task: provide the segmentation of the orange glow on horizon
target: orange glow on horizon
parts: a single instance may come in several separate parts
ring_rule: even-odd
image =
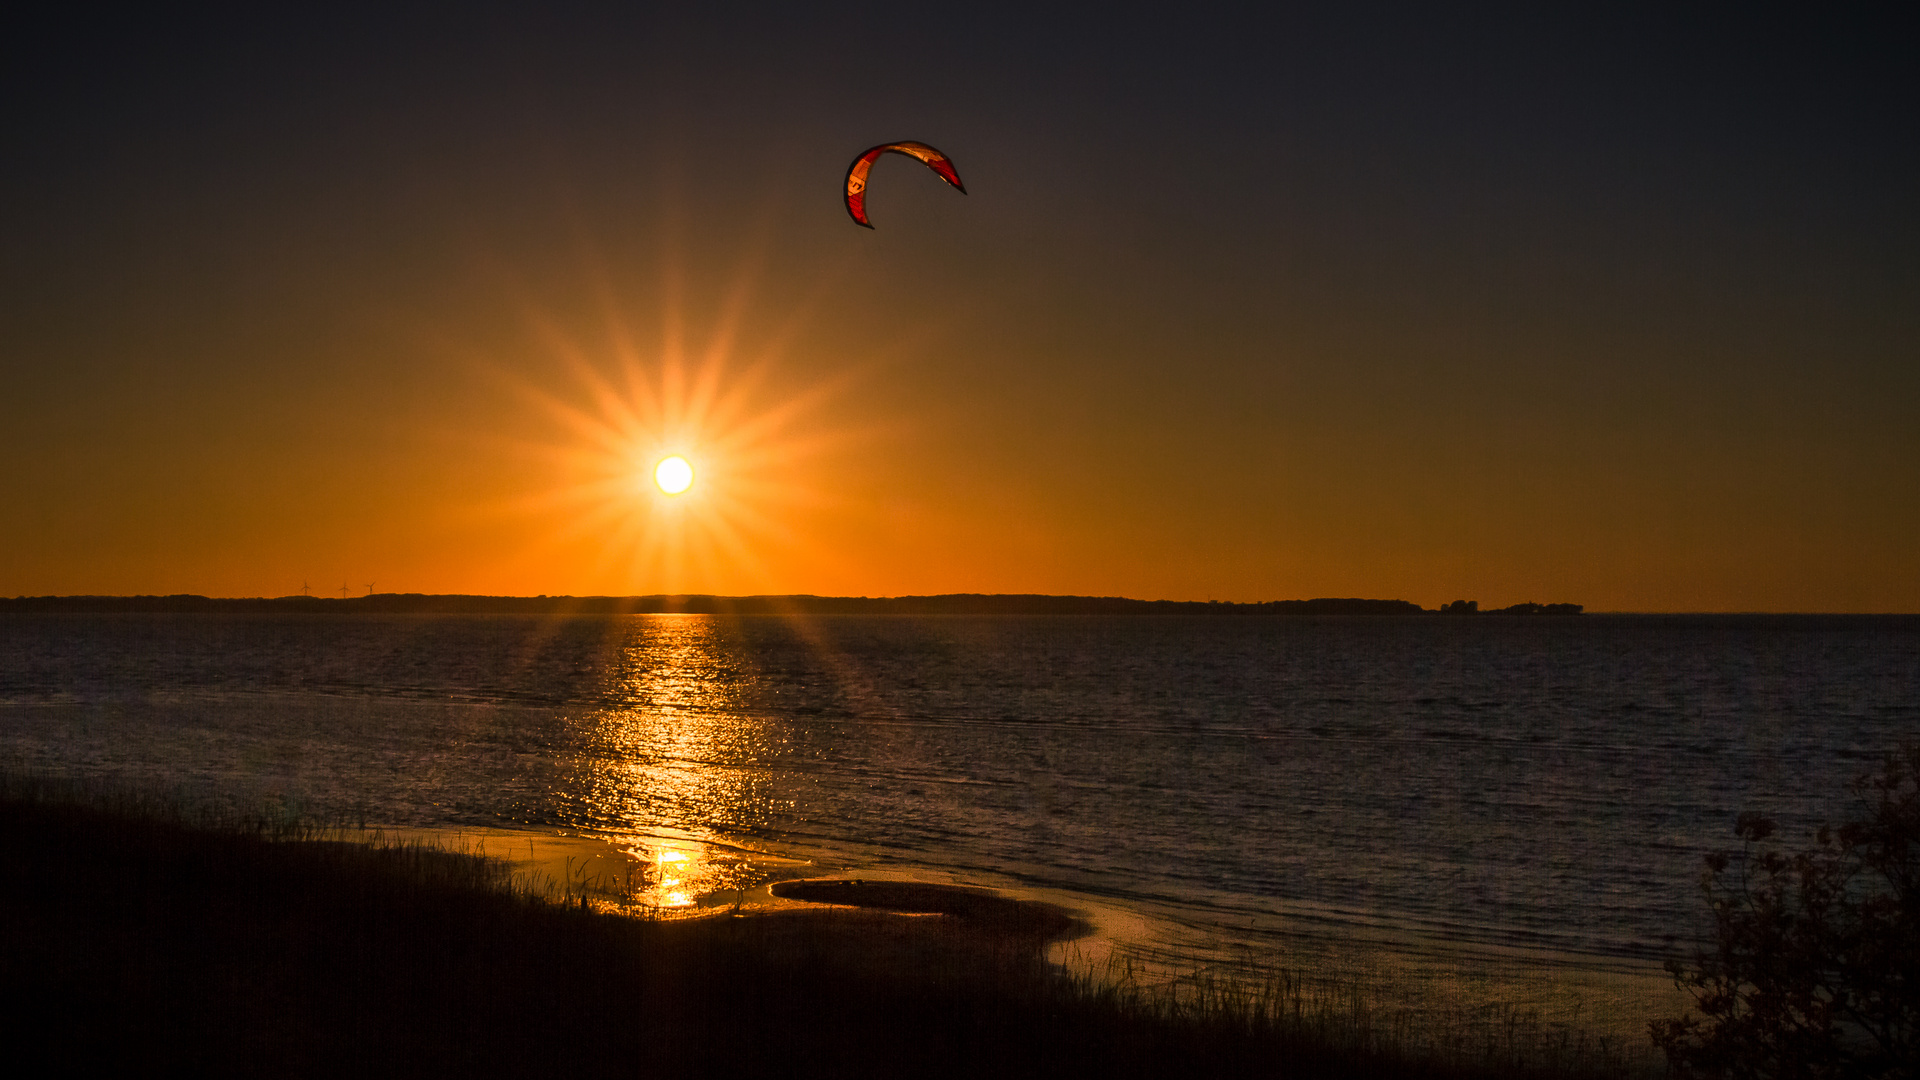
[[[529,303],[522,305],[537,342],[532,355],[482,364],[545,424],[544,429],[493,449],[535,467],[534,485],[476,508],[481,517],[513,520],[522,536],[505,577],[536,580],[560,577],[615,593],[736,591],[743,582],[773,582],[781,565],[817,563],[827,550],[815,551],[796,520],[830,499],[821,482],[821,456],[860,435],[822,413],[847,378],[843,375],[798,384],[778,342],[750,350],[743,342],[747,324],[746,289],[737,286],[698,349],[691,347],[673,289],[655,322],[658,338],[646,343],[608,281],[596,290],[602,299],[605,337],[583,339],[577,324]],[[562,377],[534,382],[526,372],[557,370]]]

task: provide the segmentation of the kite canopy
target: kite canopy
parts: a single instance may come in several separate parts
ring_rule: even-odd
[[[903,141],[877,145],[863,152],[853,161],[846,176],[845,201],[849,214],[857,224],[867,228],[874,228],[866,216],[865,198],[868,176],[875,161],[884,153],[899,153],[913,158],[925,164],[948,183],[965,194],[965,189],[950,159],[940,151],[927,144],[911,141]]]

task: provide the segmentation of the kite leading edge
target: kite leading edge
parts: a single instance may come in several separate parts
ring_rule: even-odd
[[[865,198],[868,176],[875,161],[883,154],[891,152],[909,156],[925,164],[949,184],[965,194],[965,189],[950,159],[943,153],[930,145],[913,141],[900,141],[873,146],[856,157],[848,170],[845,183],[845,204],[852,219],[864,228],[874,228],[866,215]]]

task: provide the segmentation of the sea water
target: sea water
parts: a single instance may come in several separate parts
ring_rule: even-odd
[[[1094,912],[1127,959],[1168,965],[1281,964],[1334,957],[1447,972],[1540,969],[1647,977],[1662,959],[1689,951],[1706,927],[1698,880],[1703,854],[1736,846],[1731,823],[1744,810],[1773,815],[1790,838],[1853,811],[1846,785],[1900,740],[1920,735],[1920,620],[1792,617],[1353,618],[974,616],[937,617],[8,615],[0,618],[0,752],[13,766],[120,779],[209,797],[274,800],[316,815],[408,828],[513,828],[604,838],[659,864],[657,902],[684,905],[799,872],[908,876],[1021,890]]]

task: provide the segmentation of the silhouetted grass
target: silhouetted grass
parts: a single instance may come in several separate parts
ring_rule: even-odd
[[[1066,976],[1044,962],[1044,940],[946,915],[914,918],[847,910],[658,922],[584,910],[490,859],[420,846],[351,844],[284,814],[202,810],[119,790],[0,774],[0,858],[10,885],[0,893],[0,971],[17,1006],[5,1019],[9,1054],[74,1072],[300,1075],[867,1076],[1055,1076],[1526,1077],[1619,1075],[1633,1064],[1614,1051],[1548,1033],[1519,1014],[1494,1010],[1438,1022],[1377,1014],[1355,987],[1282,973],[1258,987],[1198,979],[1147,987],[1120,971]]]

